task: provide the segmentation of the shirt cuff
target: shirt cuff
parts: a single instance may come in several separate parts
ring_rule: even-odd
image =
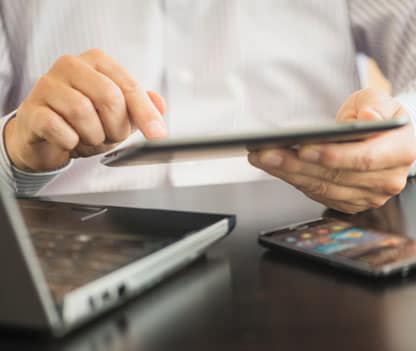
[[[27,172],[19,169],[13,166],[6,151],[4,140],[4,127],[9,120],[15,116],[16,111],[14,111],[0,120],[0,175],[9,187],[20,196],[33,196],[55,177],[64,172],[71,167],[73,160],[61,168],[47,172]]]
[[[406,111],[410,118],[410,122],[412,123],[414,133],[416,139],[416,93],[404,93],[396,96],[394,100],[398,101],[405,111]],[[416,161],[413,163],[409,172],[409,176],[416,176]]]

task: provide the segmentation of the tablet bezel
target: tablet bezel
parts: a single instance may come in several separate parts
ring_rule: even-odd
[[[369,137],[381,132],[391,130],[405,126],[410,121],[405,117],[378,121],[361,121],[341,123],[333,123],[319,126],[288,128],[281,128],[277,131],[261,133],[230,134],[196,138],[179,138],[152,140],[148,140],[115,150],[107,154],[101,159],[101,163],[110,167],[165,163],[176,161],[180,162],[194,160],[243,156],[249,152],[267,148],[286,147],[295,147],[302,144],[358,141]]]

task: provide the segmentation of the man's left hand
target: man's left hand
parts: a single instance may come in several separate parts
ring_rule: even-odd
[[[301,146],[298,150],[278,149],[270,149],[257,152],[251,152],[248,157],[251,164],[291,184],[303,192],[309,197],[331,208],[348,213],[355,213],[382,206],[389,198],[400,193],[405,186],[408,173],[413,162],[416,158],[416,138],[411,124],[393,131],[384,132],[362,141]],[[358,120],[377,120],[400,117],[407,114],[400,105],[388,94],[372,89],[363,89],[352,94],[341,107],[337,115],[338,122]]]

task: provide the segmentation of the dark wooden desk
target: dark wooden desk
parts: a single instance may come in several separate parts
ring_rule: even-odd
[[[102,318],[63,340],[58,341],[31,339],[28,335],[0,333],[0,350],[63,350],[67,351],[138,350],[308,350],[366,350],[408,350],[416,348],[416,274],[412,274],[405,279],[397,278],[384,281],[371,281],[293,257],[271,255],[257,245],[257,236],[260,230],[278,225],[282,225],[319,216],[324,211],[323,207],[307,199],[299,192],[279,181],[270,182],[173,189],[165,189],[62,197],[60,200],[91,203],[236,213],[238,225],[231,235],[208,251],[207,256],[127,305]],[[416,237],[416,185],[410,181],[404,192],[381,209],[353,217],[353,221],[371,223],[376,227],[398,231]]]

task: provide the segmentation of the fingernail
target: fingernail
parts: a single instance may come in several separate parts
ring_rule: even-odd
[[[162,138],[167,136],[167,128],[166,123],[162,120],[151,120],[153,121],[148,122],[146,126],[147,132],[147,137],[154,138]]]
[[[282,163],[283,159],[283,158],[280,154],[276,153],[268,153],[262,157],[261,158],[261,162],[265,164],[266,166],[271,167],[277,167]]]
[[[320,157],[320,153],[318,148],[314,147],[305,147],[307,148],[300,149],[299,152],[299,158],[305,161],[310,162],[318,162]]]
[[[370,114],[371,116],[372,117],[378,120],[382,120],[384,119],[382,115],[377,111],[374,109],[370,107],[367,107],[363,110],[366,112]]]

